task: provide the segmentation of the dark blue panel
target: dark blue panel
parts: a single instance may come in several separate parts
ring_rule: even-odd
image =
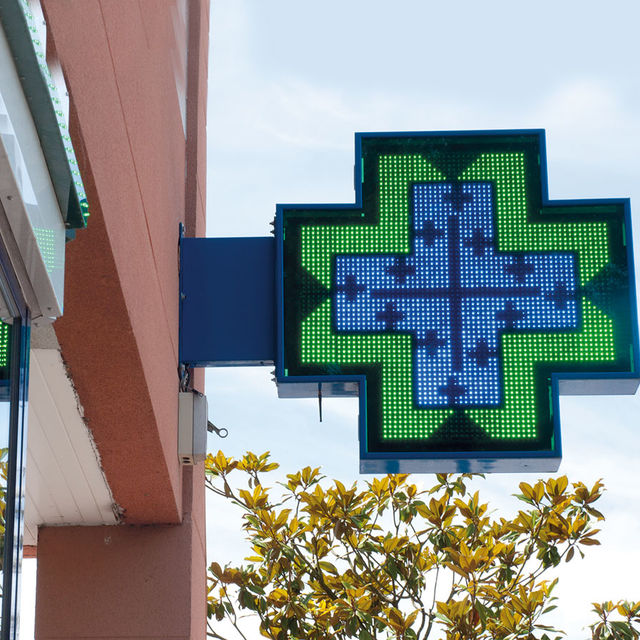
[[[272,237],[253,238],[185,238],[181,239],[180,264],[181,309],[180,328],[180,363],[197,366],[270,365],[275,361],[275,242]]]

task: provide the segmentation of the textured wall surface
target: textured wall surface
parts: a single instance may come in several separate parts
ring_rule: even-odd
[[[205,638],[205,556],[203,468],[181,468],[177,456],[178,328],[178,226],[184,222],[188,236],[205,234],[206,96],[209,0],[42,0],[48,31],[48,56],[59,58],[70,95],[71,112],[70,127],[90,206],[89,224],[67,247],[65,314],[55,325],[56,334],[100,456],[105,475],[123,515],[123,527],[44,527],[39,532],[36,638],[133,638],[146,637]],[[202,372],[196,372],[196,388],[203,389]]]
[[[77,0],[44,3],[54,53],[61,61],[71,99],[73,137],[87,189],[91,213],[88,226],[68,247],[65,314],[54,326],[98,448],[110,486],[127,523],[178,522],[180,515],[180,476],[176,450],[178,335],[178,290],[177,247],[179,222],[187,222],[189,235],[204,231],[204,110],[206,102],[206,73],[207,15],[202,7],[202,38],[191,37],[187,112],[187,145],[181,116],[177,49],[187,43],[177,37],[178,3],[157,1]],[[192,24],[200,3],[190,3]]]

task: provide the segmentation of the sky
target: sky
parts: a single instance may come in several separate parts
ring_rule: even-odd
[[[209,71],[207,212],[209,236],[267,236],[277,203],[353,203],[354,132],[359,131],[419,131],[541,128],[546,130],[549,194],[552,199],[630,197],[632,212],[640,198],[640,78],[638,74],[640,3],[542,0],[531,4],[511,1],[460,2],[353,0],[310,2],[295,0],[217,0],[212,3]],[[586,559],[560,567],[559,608],[548,618],[574,638],[585,638],[591,601],[640,598],[637,582],[640,559],[639,541],[640,433],[638,396],[563,397],[561,411],[564,456],[559,473],[589,484],[602,477],[608,490],[600,505],[608,520],[602,525],[602,547],[589,547]],[[210,436],[209,447],[237,457],[247,450],[271,452],[285,474],[307,465],[321,466],[326,475],[350,482],[358,479],[357,407],[354,399],[324,399],[324,421],[319,423],[317,401],[278,399],[270,367],[208,369],[206,387],[211,421],[230,430],[226,441]],[[212,561],[240,561],[246,554],[238,519],[222,501],[208,500],[208,555]],[[481,496],[501,513],[514,513],[519,505],[512,496],[521,480],[534,481],[538,476],[495,474],[480,483]],[[640,247],[640,217],[634,216],[634,242]],[[429,477],[415,479],[428,486]]]

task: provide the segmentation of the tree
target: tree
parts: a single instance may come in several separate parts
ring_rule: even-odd
[[[306,638],[314,640],[337,638],[419,640],[438,637],[449,640],[514,639],[547,639],[558,631],[542,623],[542,615],[555,608],[552,592],[557,580],[548,577],[549,570],[582,554],[584,547],[599,544],[593,522],[604,518],[594,505],[604,490],[600,480],[590,488],[579,482],[570,485],[566,477],[521,484],[517,498],[527,505],[512,519],[492,516],[477,492],[468,492],[469,473],[457,476],[437,474],[433,488],[421,489],[406,475],[390,475],[347,488],[338,480],[328,483],[318,470],[307,467],[292,475],[274,491],[264,485],[264,476],[278,468],[267,453],[259,456],[249,452],[238,461],[219,453],[206,460],[206,487],[243,510],[244,527],[252,550],[247,566],[224,566],[213,561],[209,569],[208,604],[209,636],[223,639],[215,624],[226,618],[244,638],[237,619],[243,610],[253,612],[262,635],[275,640]],[[592,639],[639,639],[640,602],[595,605],[599,620],[591,627]]]

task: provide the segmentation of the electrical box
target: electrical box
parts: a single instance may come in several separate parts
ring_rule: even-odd
[[[178,454],[181,464],[193,465],[206,459],[207,438],[208,410],[206,396],[195,390],[179,393],[178,438]]]

